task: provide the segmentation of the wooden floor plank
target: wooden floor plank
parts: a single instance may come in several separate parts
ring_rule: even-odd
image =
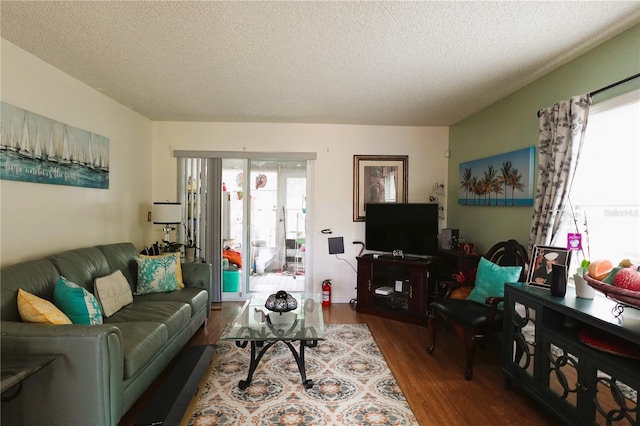
[[[483,425],[507,424],[528,426],[539,425],[557,425],[561,424],[519,388],[503,389],[500,359],[500,344],[496,341],[488,341],[476,356],[473,379],[469,382],[463,378],[464,359],[464,344],[447,327],[439,329],[437,345],[432,356],[426,352],[427,331],[425,327],[394,321],[370,315],[358,313],[348,304],[335,304],[323,308],[324,322],[330,324],[366,323],[371,331],[417,419],[421,425]],[[223,302],[219,309],[212,311],[206,326],[196,333],[188,345],[202,345],[215,343],[226,325],[234,319],[242,306],[242,302]],[[120,422],[121,426],[131,426],[162,375],[126,414]]]

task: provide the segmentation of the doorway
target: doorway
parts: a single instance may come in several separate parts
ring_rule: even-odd
[[[223,300],[231,300],[253,292],[305,291],[307,250],[307,212],[306,207],[307,185],[307,160],[262,159],[258,158],[244,159],[224,158],[222,162],[222,188],[223,192],[222,213],[223,261]],[[237,279],[239,283],[237,290],[233,286],[225,285],[226,280],[234,283]],[[231,262],[234,255],[243,260],[239,264]]]

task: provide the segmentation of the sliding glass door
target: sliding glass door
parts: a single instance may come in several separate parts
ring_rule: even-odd
[[[314,153],[271,153],[212,151],[175,151],[174,155],[178,158],[178,200],[182,203],[185,226],[179,231],[179,241],[184,244],[191,243],[196,247],[196,257],[212,265],[212,301],[245,299],[250,292],[311,291],[312,287],[309,259],[310,236],[309,232],[312,208],[311,196]]]
[[[235,266],[224,261],[225,277],[230,280],[238,277],[241,283],[240,293],[287,291],[305,291],[306,265],[306,218],[307,160],[258,159],[224,159],[222,164],[223,202],[222,221],[223,247],[228,254],[234,251],[241,254],[242,264],[239,271],[234,271]],[[223,294],[223,300],[240,296],[227,285],[227,290]]]

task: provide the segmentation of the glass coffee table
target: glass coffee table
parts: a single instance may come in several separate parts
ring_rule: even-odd
[[[240,380],[239,389],[246,389],[251,383],[252,377],[260,361],[267,350],[276,343],[281,342],[288,346],[293,355],[298,367],[304,387],[309,390],[313,385],[313,381],[306,378],[306,371],[304,353],[305,347],[316,347],[319,340],[324,340],[324,326],[320,294],[308,295],[303,293],[289,292],[296,300],[298,305],[296,309],[282,314],[268,311],[265,307],[265,302],[270,294],[256,294],[244,304],[240,312],[234,321],[221,335],[220,340],[229,341],[235,341],[237,346],[243,348],[250,344],[251,350],[251,358],[249,372],[246,380]],[[299,351],[291,344],[299,340]]]

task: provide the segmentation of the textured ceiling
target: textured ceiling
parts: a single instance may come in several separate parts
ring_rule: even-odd
[[[433,126],[448,126],[476,112],[623,31],[640,22],[640,2],[599,1],[595,2],[278,2],[148,1],[30,2],[0,1],[1,37],[36,56],[152,120],[254,122],[328,123]]]

